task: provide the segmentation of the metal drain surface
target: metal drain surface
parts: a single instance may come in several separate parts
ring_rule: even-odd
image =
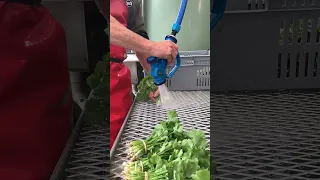
[[[215,177],[216,180],[304,180],[320,180],[320,92],[291,93],[249,94],[211,95],[211,155],[216,164],[218,173]]]
[[[67,167],[64,173],[64,179],[69,180],[105,180],[109,179],[110,158],[109,143],[109,124],[105,124],[97,127],[97,125],[84,127],[82,129],[79,136],[74,148],[72,149],[72,153],[69,158],[67,163]]]
[[[119,143],[117,147],[113,147],[116,149],[114,154],[111,158],[112,162],[110,176],[111,174],[111,179],[122,179],[123,163],[129,161],[126,153],[127,148],[127,144],[133,140],[138,139],[143,139],[147,137],[151,134],[152,129],[162,120],[166,120],[167,114],[167,110],[164,109],[152,103],[143,102],[135,103],[127,122]],[[182,106],[176,109],[178,113],[181,122],[186,130],[199,129],[204,131],[208,140],[209,140],[210,136],[210,95],[209,91],[182,91],[178,92],[174,92],[176,97],[181,97],[181,100],[187,100],[190,106]],[[189,103],[191,98],[193,103]]]

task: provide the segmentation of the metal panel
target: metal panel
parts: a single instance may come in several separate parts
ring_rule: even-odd
[[[110,164],[109,151],[109,147],[108,143],[109,139],[108,127],[106,123],[102,126],[95,126],[83,127],[81,131],[75,146],[72,150],[72,153],[68,159],[67,168],[65,169],[64,176],[66,180],[77,180],[81,179],[100,180],[109,180],[109,170]]]
[[[216,180],[268,180],[272,179],[283,180],[320,180],[320,122],[320,92],[304,92],[304,93],[292,92],[282,93],[256,94],[227,94],[219,95],[214,93],[211,97],[211,146],[211,155],[216,164],[217,170]]]
[[[316,0],[228,0],[227,3],[226,9],[226,13],[253,13],[257,12],[274,11],[282,11],[303,10],[311,10],[320,9],[320,1]]]
[[[52,175],[50,180],[77,180],[81,179],[100,180],[108,180],[109,178],[110,157],[109,146],[109,128],[107,124],[103,124],[105,125],[99,126],[95,125],[82,127],[74,131],[76,134],[71,137],[69,142],[59,162],[56,167],[55,171]]]
[[[110,172],[110,154],[109,147],[110,133],[109,122],[97,125],[92,124],[87,126],[84,121],[85,109],[81,114],[76,125],[73,130],[71,135],[59,160],[50,179],[51,180],[108,180]],[[90,92],[89,98],[92,96],[93,92]]]
[[[266,11],[268,7],[268,0],[227,0],[226,12],[226,13],[239,12],[253,12]]]
[[[319,9],[320,7],[320,1],[318,0],[269,0],[270,2],[269,9],[272,10],[291,10],[308,9]]]
[[[69,65],[69,69],[77,71],[87,71],[89,68],[88,62],[87,45],[85,24],[84,13],[83,1],[52,0],[50,1],[44,1],[43,4],[45,6],[49,9],[51,13],[63,26],[66,33],[68,51]]]
[[[264,90],[320,88],[320,62],[319,58],[320,48],[319,40],[320,34],[320,11],[316,10],[305,11],[295,11],[275,12],[253,13],[226,14],[211,34],[211,46],[212,58],[211,62],[212,84],[211,90],[216,91]]]

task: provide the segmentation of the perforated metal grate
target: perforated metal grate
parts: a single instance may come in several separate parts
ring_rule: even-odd
[[[135,104],[130,116],[128,120],[120,141],[117,147],[113,147],[116,149],[114,154],[111,160],[112,161],[111,170],[111,179],[122,179],[122,174],[123,168],[122,164],[128,160],[126,152],[127,148],[126,145],[133,140],[138,139],[142,139],[148,137],[151,133],[154,126],[158,124],[160,120],[166,120],[167,114],[167,110],[163,109],[152,103],[140,102]],[[180,118],[181,122],[186,130],[189,130],[194,128],[203,130],[206,134],[208,141],[210,137],[210,97],[208,91],[187,91],[185,92],[174,92],[175,97],[180,97],[182,102],[186,100],[189,104],[189,106],[184,106],[176,109]],[[190,99],[192,99],[192,103],[190,103]]]
[[[109,172],[110,164],[109,137],[109,126],[107,123],[102,125],[86,126],[80,129],[79,135],[76,139],[75,146],[74,144],[73,149],[67,150],[71,152],[67,158],[63,160],[62,167],[56,167],[58,168],[62,168],[60,174],[56,174],[50,179],[77,180],[109,180],[110,170]]]
[[[308,93],[281,93],[257,94],[211,95],[211,155],[216,163],[218,174],[215,179],[218,180],[265,180],[269,179],[284,180],[320,180],[320,92]]]
[[[81,179],[82,180],[86,179],[95,180],[105,180],[109,179],[110,156],[109,147],[109,127],[106,123],[102,126],[98,126],[84,127],[74,148],[70,157],[66,170],[66,179],[71,180],[77,180]]]

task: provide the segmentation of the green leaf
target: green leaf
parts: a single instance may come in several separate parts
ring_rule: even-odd
[[[136,100],[139,101],[148,101],[149,99],[149,93],[151,92],[155,92],[158,88],[154,83],[152,76],[147,75],[149,76],[144,77],[141,81],[138,86],[137,85],[138,91],[136,96]],[[156,100],[157,104],[158,103],[159,95]]]
[[[197,130],[193,130],[189,131],[188,135],[192,140],[194,144],[194,146],[200,149],[206,149],[208,147],[208,143],[205,137],[205,135],[203,131]]]
[[[109,98],[110,96],[108,92],[109,90],[109,80],[110,74],[107,70],[109,66],[109,53],[105,55],[101,61],[97,62],[94,72],[87,79],[87,83],[92,90],[93,90],[93,94],[91,98],[86,102],[85,109],[85,122],[88,124],[98,124],[102,122],[105,122],[108,116],[107,113],[107,109],[109,109]]]
[[[175,179],[180,179],[191,178],[192,174],[196,173],[196,171],[200,168],[198,164],[198,159],[196,158],[192,158],[194,159],[178,159],[173,162],[174,178]]]
[[[168,119],[171,119],[179,117],[178,116],[177,112],[174,110],[169,110],[168,113]]]
[[[207,170],[207,169],[203,169],[198,171],[193,175],[192,176],[193,180],[210,180],[210,171]]]
[[[139,154],[134,160],[135,164],[131,163],[130,168],[125,168],[131,170],[124,172],[126,179],[137,180],[143,180],[145,177],[145,171],[147,171],[149,180],[189,180],[193,179],[198,180],[205,180],[210,179],[210,155],[208,148],[208,143],[203,132],[199,130],[194,130],[187,132],[189,133],[184,132],[183,127],[179,121],[177,112],[174,110],[169,110],[166,121],[160,121],[152,131],[152,135],[143,141],[139,140],[136,140],[130,143],[129,151],[129,155],[135,154],[133,155]],[[137,165],[136,165],[143,161],[143,165]],[[145,144],[147,147],[147,153],[145,150]],[[142,173],[142,166],[144,171]]]

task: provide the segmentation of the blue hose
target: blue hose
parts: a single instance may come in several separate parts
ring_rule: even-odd
[[[172,30],[173,31],[175,31],[177,33],[180,31],[181,25],[184,15],[187,5],[188,0],[182,0],[181,3],[177,18],[176,17],[176,21],[174,25],[173,23]]]

